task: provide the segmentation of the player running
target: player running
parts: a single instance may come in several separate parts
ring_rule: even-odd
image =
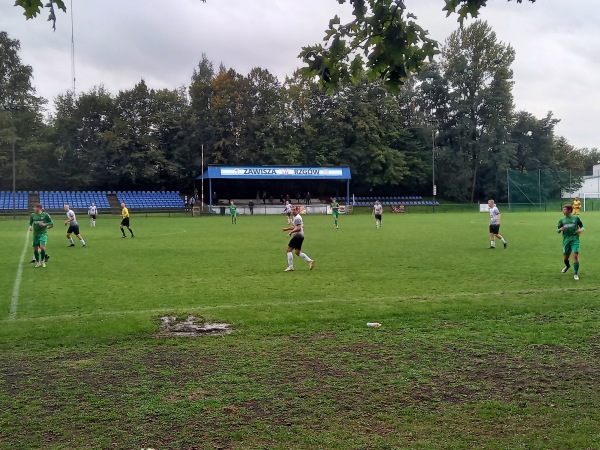
[[[507,243],[503,236],[499,233],[500,225],[500,221],[501,215],[493,199],[489,199],[488,203],[490,215],[489,234],[490,234],[490,249],[495,249],[495,239],[498,238],[501,240],[505,249],[507,248]]]
[[[235,205],[233,200],[231,200],[230,203],[229,210],[230,208],[231,222],[232,224],[236,224],[237,222],[237,206]]]
[[[375,218],[376,222],[376,229],[380,229],[382,225],[382,220],[383,206],[382,206],[380,201],[376,199],[373,209],[373,214]]]
[[[284,209],[284,211],[287,216],[287,223],[290,224],[292,223],[292,206],[290,201],[286,201]]]
[[[336,198],[334,197],[331,204],[332,215],[334,219],[334,228],[339,229],[338,223],[339,209],[339,203],[338,203]]]
[[[282,231],[289,231],[289,235],[291,239],[288,244],[287,251],[287,256],[288,266],[284,271],[294,271],[293,262],[293,251],[295,251],[296,255],[300,257],[309,263],[309,271],[314,268],[315,261],[313,260],[307,255],[301,251],[302,245],[304,240],[303,221],[300,213],[301,209],[299,206],[294,206],[293,210],[295,214],[292,225],[291,227],[282,228]]]
[[[66,226],[68,225],[69,227],[67,231],[66,236],[70,243],[68,247],[74,247],[75,245],[73,240],[71,236],[73,232],[77,237],[81,243],[83,248],[87,247],[85,241],[80,233],[79,226],[74,211],[70,209],[69,204],[64,204],[64,210],[66,211],[67,219],[64,224]]]
[[[565,265],[561,271],[562,273],[566,273],[570,267],[570,256],[573,252],[574,265],[574,279],[579,281],[579,246],[580,242],[579,237],[580,233],[584,231],[584,227],[579,216],[573,215],[573,207],[570,205],[564,205],[562,209],[564,217],[559,220],[558,225],[558,233],[563,233],[563,258]]]
[[[95,202],[92,202],[88,209],[88,214],[90,218],[90,225],[93,227],[97,226],[96,225],[96,219],[98,212],[97,206],[96,206]]]
[[[54,226],[53,222],[49,214],[43,211],[43,206],[39,203],[34,206],[34,213],[30,214],[29,231],[33,231],[33,241],[34,255],[36,262],[34,267],[46,267],[46,248],[48,236],[47,231],[50,228]]]

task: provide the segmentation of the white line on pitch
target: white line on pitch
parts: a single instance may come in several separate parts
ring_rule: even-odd
[[[28,247],[29,235],[29,231],[25,235],[25,243],[21,255],[18,266],[17,272],[13,289],[11,302],[9,316],[9,320],[15,320],[17,315],[17,311],[19,291],[22,277],[24,258]]]
[[[244,303],[221,305],[181,305],[172,307],[141,310],[104,311],[89,313],[65,314],[22,318],[18,321],[62,320],[73,318],[79,319],[87,317],[145,314],[174,313],[178,311],[189,310],[195,312],[241,308],[250,308],[278,306],[282,307],[341,302],[344,303],[365,301],[364,297],[345,297],[347,298],[329,299],[303,300],[289,302],[279,301],[252,303]],[[472,298],[513,295],[517,296],[541,294],[549,294],[563,292],[574,293],[595,292],[600,291],[599,287],[594,286],[590,287],[554,288],[528,289],[505,291],[461,293],[431,294],[399,296],[389,296],[376,298],[380,301],[402,301],[431,302],[462,298]]]

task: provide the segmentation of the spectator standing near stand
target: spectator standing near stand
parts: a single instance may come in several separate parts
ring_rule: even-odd
[[[253,215],[254,203],[253,199],[252,201],[251,199],[248,204],[249,208],[250,214]]]

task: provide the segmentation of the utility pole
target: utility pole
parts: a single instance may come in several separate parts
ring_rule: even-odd
[[[15,146],[15,136],[13,136],[12,143],[12,169],[13,173],[12,200],[13,220],[16,219],[16,169]]]
[[[201,148],[201,202],[202,214],[204,211],[204,147],[202,143]]]

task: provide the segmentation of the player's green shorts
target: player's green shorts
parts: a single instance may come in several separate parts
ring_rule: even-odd
[[[566,239],[564,240],[563,241],[563,254],[578,253],[579,253],[579,249],[580,241],[578,240],[570,239]]]
[[[232,218],[235,217],[237,217],[237,212],[232,212],[234,213],[230,213]]]
[[[37,236],[34,235],[33,238],[33,247],[44,246],[46,246],[48,238],[48,236],[47,235]]]
[[[332,215],[334,218],[338,218],[339,214],[340,213],[336,210],[333,210],[332,213]]]

